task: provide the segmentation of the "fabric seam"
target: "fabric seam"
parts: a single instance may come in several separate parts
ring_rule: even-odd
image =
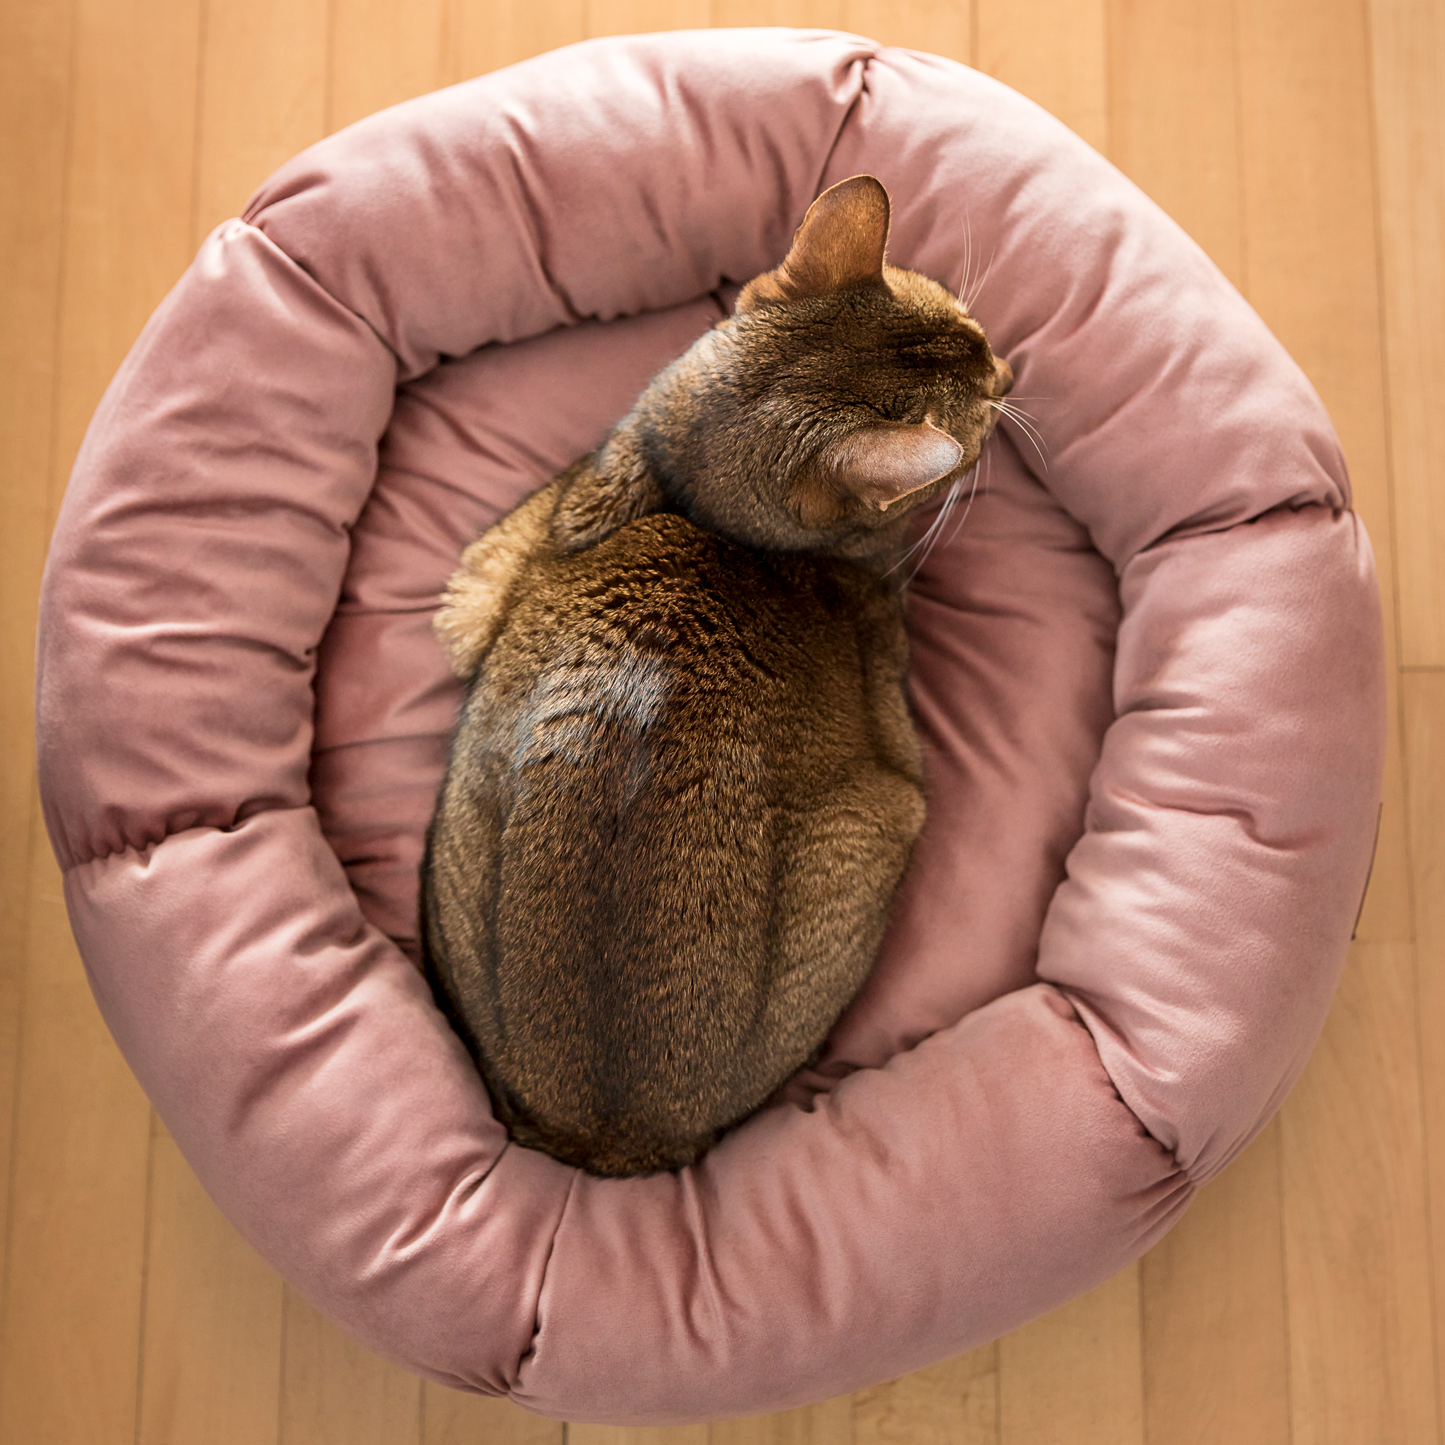
[[[512,1398],[521,1384],[521,1375],[523,1367],[528,1360],[535,1358],[537,1338],[540,1332],[540,1312],[557,1246],[558,1237],[567,1217],[582,1171],[574,1168],[563,1203],[552,1232],[542,1269],[541,1278],[533,1304],[532,1334],[528,1346],[519,1357],[514,1372],[514,1379],[508,1390],[508,1398]]]
[[[1177,1172],[1193,1187],[1199,1187],[1188,1167],[1181,1161],[1177,1149],[1172,1149],[1149,1128],[1133,1105],[1126,1098],[1104,1060],[1093,1030],[1077,1006],[1071,992],[1060,985],[1041,979],[1039,983],[1050,990],[1067,1005],[1074,1023],[1087,1034],[1101,1070],[1118,1102],[1134,1120],[1145,1136],[1154,1141],[1172,1162]]]

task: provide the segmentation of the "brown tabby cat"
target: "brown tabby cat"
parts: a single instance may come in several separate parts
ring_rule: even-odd
[[[889,199],[877,179],[860,175],[831,188],[812,205],[782,266],[751,281],[729,317],[659,375],[602,445],[528,500],[468,548],[436,623],[468,691],[423,865],[423,936],[432,986],[478,1063],[500,1116],[517,1140],[602,1176],[644,1173],[690,1164],[806,1063],[869,972],[924,813],[920,757],[903,690],[907,661],[899,569],[908,514],[962,479],[978,457],[1012,377],[959,301],[932,280],[885,264]]]

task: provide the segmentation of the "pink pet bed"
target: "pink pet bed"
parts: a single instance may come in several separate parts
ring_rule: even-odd
[[[719,31],[590,42],[394,108],[297,157],[209,241],[140,338],[97,412],[66,498],[45,578],[39,677],[41,779],[76,933],[108,1024],[200,1178],[240,1230],[304,1295],[374,1349],[429,1377],[567,1419],[648,1423],[730,1416],[811,1401],[902,1373],[996,1336],[1102,1280],[1148,1248],[1282,1101],[1322,1025],[1366,878],[1382,768],[1382,648],[1371,556],[1329,423],[1302,374],[1196,247],[1100,157],[1023,98],[958,65],[828,32]],[[509,1143],[414,965],[417,862],[458,699],[429,617],[466,541],[602,436],[653,372],[720,316],[733,285],[776,263],[813,196],[858,171],[878,174],[895,199],[891,259],[960,287],[971,254],[979,315],[1042,436],[1001,428],[968,517],[929,558],[912,594],[913,693],[929,770],[930,814],[876,974],[836,1029],[817,1072],[684,1173],[602,1182]]]

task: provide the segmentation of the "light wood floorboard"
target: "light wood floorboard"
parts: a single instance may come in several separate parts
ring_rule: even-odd
[[[420,1445],[422,1422],[422,1381],[371,1354],[288,1288],[285,1293],[280,1400],[279,1445]]]
[[[329,13],[325,0],[251,0],[243,5],[230,0],[211,0],[204,8],[196,146],[196,174],[192,239],[196,247],[220,222],[240,214],[253,190],[282,163],[328,133]],[[285,46],[275,44],[278,33],[287,36]],[[267,97],[265,106],[256,105],[258,93]]]
[[[422,1416],[422,1445],[536,1445],[564,1445],[565,1425],[530,1414],[505,1400],[485,1398],[448,1389],[428,1382],[423,1385]]]
[[[1142,1260],[1142,1332],[1145,1343],[1145,1439],[1177,1445],[1287,1445],[1290,1440],[1288,1311],[1285,1284],[1281,1197],[1279,1123],[1276,1119],[1220,1177],[1205,1188],[1180,1225]]]
[[[709,1445],[709,1426],[703,1424],[655,1427],[630,1427],[589,1424],[569,1424],[566,1431],[567,1445]],[[769,1420],[773,1417],[760,1417]]]
[[[1378,231],[1381,249],[1391,447],[1395,492],[1402,522],[1399,534],[1399,586],[1396,598],[1402,660],[1407,664],[1445,666],[1445,486],[1445,444],[1437,400],[1445,383],[1445,328],[1437,323],[1445,313],[1445,85],[1445,8],[1434,0],[1373,0],[1369,7],[1377,161]]]
[[[975,0],[975,66],[1036,100],[1096,148],[1108,154],[1109,140],[1107,80],[1108,66],[1105,0]]]
[[[1284,1293],[1278,1126],[1274,1123],[1222,1178],[1205,1190],[1179,1227],[1141,1263],[1146,1438],[1183,1445],[1230,1441],[1238,1445],[1284,1445],[1289,1439],[1288,1333]],[[1203,0],[1113,0],[1109,13],[1110,151],[1117,165],[1173,216],[1238,287],[1247,285],[1235,9]]]
[[[1403,680],[1405,707],[1410,830],[1415,890],[1417,1020],[1423,1083],[1423,1106],[1436,1331],[1437,1410],[1445,1393],[1445,1266],[1445,670],[1406,674]]]
[[[464,0],[452,0],[445,15],[446,41],[444,56],[447,83],[455,83],[586,38],[586,0],[498,0],[484,5]]]
[[[969,64],[973,63],[975,18],[978,6],[968,0],[843,0],[841,26],[845,29],[877,40],[886,45],[925,51]]]
[[[169,1445],[186,1440],[210,1445],[276,1445],[279,1419],[284,1288],[275,1273],[248,1247],[210,1201],[161,1123],[152,1119],[143,1322],[137,1445]]]
[[[28,925],[29,878],[35,781],[31,683],[37,598],[49,522],[49,480],[53,467],[57,331],[65,209],[65,184],[72,49],[72,8],[68,5],[0,8],[0,171],[12,196],[25,196],[25,204],[0,205],[0,274],[9,279],[0,311],[0,456],[9,459],[0,474],[0,613],[0,700],[0,1186],[10,1177]],[[0,1289],[3,1293],[3,1251],[10,1190],[0,1187]]]
[[[1295,1445],[1352,1445],[1361,1441],[1432,1441],[1437,1439],[1431,1288],[1419,1060],[1414,1024],[1416,1001],[1413,946],[1406,944],[1359,944],[1353,951],[1323,1038],[1280,1119],[1292,1428]]]
[[[852,1398],[856,1445],[996,1445],[999,1428],[999,1399],[1000,1347],[996,1342],[883,1385],[859,1392]]]

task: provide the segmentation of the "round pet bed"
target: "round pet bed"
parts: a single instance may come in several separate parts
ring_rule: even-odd
[[[298,157],[211,238],[138,341],[97,412],[65,501],[44,584],[39,686],[41,779],[75,930],[108,1024],[201,1180],[246,1237],[310,1300],[379,1352],[425,1375],[563,1418],[646,1423],[738,1415],[811,1401],[902,1373],[997,1335],[1098,1282],[1144,1251],[1280,1103],[1321,1028],[1367,873],[1383,751],[1382,648],[1371,557],[1327,418],[1300,372],[1198,249],[1109,165],[1029,102],[959,65],[827,32],[720,31],[589,42],[401,106],[347,129]],[[838,1026],[816,1071],[688,1171],[601,1181],[509,1143],[415,966],[416,868],[458,698],[428,619],[466,541],[601,437],[652,373],[722,314],[733,285],[776,263],[813,196],[859,171],[879,175],[894,197],[891,260],[977,292],[975,308],[1042,435],[1001,428],[967,518],[927,560],[910,601],[914,701],[927,756],[930,813],[875,976]]]

